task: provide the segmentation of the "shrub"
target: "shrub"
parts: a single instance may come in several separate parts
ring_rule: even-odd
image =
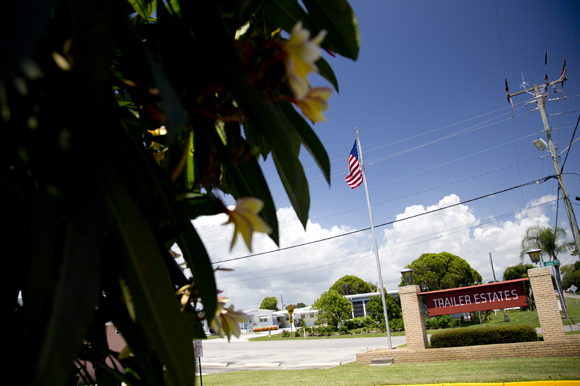
[[[291,335],[289,331],[285,330],[283,330],[281,334],[282,337],[290,337]]]
[[[373,319],[372,317],[367,315],[367,316],[364,317],[360,319],[364,325],[364,326],[371,327],[375,327],[382,321]],[[384,323],[384,319],[382,322]]]
[[[458,321],[452,318],[448,315],[440,315],[432,318],[426,319],[425,323],[427,329],[433,329],[452,328],[458,325]]]
[[[535,328],[527,325],[516,325],[512,326],[493,326],[464,329],[457,329],[438,332],[431,335],[431,348],[454,347],[481,345],[538,341],[538,337]]]
[[[298,329],[294,332],[294,336],[297,337],[301,337],[303,334],[302,329]]]
[[[269,326],[265,327],[257,327],[253,329],[253,332],[272,331],[280,329],[278,327],[278,326]]]
[[[339,334],[344,335],[348,334],[349,331],[346,325],[340,326],[338,330]]]
[[[402,318],[394,318],[396,319],[389,320],[389,327],[391,331],[404,331],[404,323]]]
[[[315,331],[314,333],[318,336],[327,336],[331,335],[334,331],[334,330],[332,326],[319,326]]]

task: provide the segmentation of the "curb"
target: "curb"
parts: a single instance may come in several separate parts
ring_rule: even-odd
[[[299,367],[331,367],[340,366],[341,364],[341,362],[330,362],[326,363],[303,363],[299,364]]]
[[[279,363],[248,363],[243,366],[247,367],[280,367],[281,364]]]
[[[202,367],[225,367],[229,366],[229,363],[201,363]]]
[[[486,383],[442,383],[432,384],[410,385],[399,385],[402,386],[580,386],[580,380],[555,380],[553,381],[547,380],[545,381],[539,381],[517,382],[508,382]]]

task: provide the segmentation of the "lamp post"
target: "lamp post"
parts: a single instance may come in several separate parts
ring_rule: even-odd
[[[407,286],[411,284],[412,282],[412,275],[414,271],[413,269],[408,268],[401,271],[400,271],[402,275],[403,279]]]
[[[528,254],[532,262],[533,263],[537,266],[540,261],[540,255],[541,249],[533,249],[526,252],[526,254]]]

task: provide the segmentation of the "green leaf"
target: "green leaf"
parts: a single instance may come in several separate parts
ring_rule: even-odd
[[[281,116],[286,118],[287,126],[289,127],[293,127],[297,134],[299,135],[301,142],[313,157],[329,184],[330,184],[330,163],[328,155],[324,147],[315,133],[310,126],[298,112],[293,107],[289,102],[278,102],[276,106]]]
[[[53,267],[41,266],[35,269],[46,269],[46,274],[52,274],[58,278],[53,288],[45,288],[41,290],[55,291],[45,306],[45,312],[49,312],[46,328],[34,380],[31,384],[36,385],[44,384],[48,378],[55,384],[64,384],[71,374],[71,361],[75,357],[83,336],[90,324],[93,317],[100,292],[100,266],[99,245],[103,236],[108,213],[100,189],[87,189],[90,185],[87,179],[91,169],[87,165],[85,179],[80,176],[76,182],[79,188],[70,190],[70,198],[65,205],[68,210],[74,209],[75,213],[66,222],[66,233],[62,239],[63,251],[60,261],[54,261]],[[35,245],[43,255],[46,251],[44,247],[58,247],[53,244],[54,240],[48,240],[48,245]],[[34,324],[37,320],[30,320]]]
[[[180,5],[178,0],[168,0],[167,3],[166,7],[168,12],[174,17],[180,17],[181,15],[180,9]]]
[[[278,172],[290,200],[303,226],[307,224],[310,200],[307,181],[301,164],[297,155],[291,150],[294,146],[294,141],[287,128],[283,125],[272,106],[264,104],[261,97],[248,83],[243,73],[232,66],[227,62],[206,56],[208,62],[212,64],[214,68],[218,69],[235,94],[237,102],[251,118],[260,132],[264,135],[272,151],[272,155]]]
[[[147,22],[151,19],[151,17],[157,6],[157,0],[127,0],[131,5],[137,14]]]
[[[255,91],[238,79],[242,78],[230,79],[240,96],[236,98],[238,102],[252,118],[257,127],[263,134],[267,143],[271,149],[273,159],[288,196],[298,217],[305,228],[308,218],[310,199],[308,185],[303,168],[298,158],[298,154],[291,150],[296,146],[292,133],[282,124],[281,119],[271,105],[265,105]],[[236,72],[232,69],[229,73],[233,75]]]
[[[317,30],[326,29],[329,32],[321,46],[336,52],[341,55],[354,60],[357,59],[360,46],[360,34],[356,17],[350,6],[346,0],[302,0],[309,13],[310,19]]]
[[[134,55],[136,60],[140,61],[149,71],[150,77],[149,81],[157,86],[159,90],[167,116],[167,122],[165,126],[172,141],[176,141],[178,130],[184,123],[187,119],[187,115],[178,95],[171,83],[165,74],[160,68],[149,51],[143,43],[141,38],[137,35],[134,28],[130,28],[126,22],[126,37],[130,42],[131,48],[135,50]],[[165,15],[164,11],[166,7],[160,7],[159,11],[160,15]]]
[[[287,194],[304,228],[305,228],[308,220],[308,215],[310,203],[310,199],[308,185],[302,165],[294,155],[288,156],[286,151],[277,152],[281,146],[275,145],[272,151],[274,162]]]
[[[264,206],[259,215],[272,227],[271,239],[279,246],[279,232],[275,206],[268,186],[258,162],[255,157],[251,156],[238,165],[230,166],[228,169],[236,188],[237,198],[248,196],[258,198],[263,201]],[[239,129],[237,124],[229,124],[225,127],[231,128],[233,125],[233,129],[228,130],[228,136],[231,148],[235,149],[240,147],[244,148],[244,154],[250,154],[249,148],[239,133]]]
[[[214,317],[217,306],[217,292],[215,280],[213,273],[213,268],[205,247],[194,227],[190,223],[178,237],[177,242],[190,269],[194,277],[195,283],[200,290],[202,301],[206,315],[208,325]]]
[[[193,188],[193,186],[195,179],[194,152],[194,136],[193,131],[190,131],[189,136],[189,140],[187,144],[189,148],[187,156],[186,177],[186,182],[187,190],[191,191]]]
[[[310,202],[308,187],[303,168],[296,154],[292,150],[294,143],[292,135],[282,123],[271,105],[265,105],[261,95],[250,85],[238,56],[232,37],[224,33],[223,24],[210,23],[216,11],[213,4],[208,2],[188,3],[188,6],[198,5],[197,11],[202,10],[207,13],[204,18],[200,18],[200,14],[192,8],[190,14],[192,26],[200,39],[207,38],[214,43],[203,48],[197,54],[205,58],[203,65],[205,66],[204,71],[221,79],[234,95],[236,101],[265,137],[272,148],[273,159],[290,200],[302,224],[306,227]]]
[[[268,145],[264,138],[263,134],[250,122],[245,122],[243,125],[245,136],[246,141],[254,153],[255,152],[261,154],[264,160],[266,160],[268,155],[271,151],[271,149]]]
[[[163,386],[162,378],[159,378],[154,368],[155,366],[151,361],[154,355],[152,350],[143,331],[140,323],[134,324],[124,304],[120,301],[118,296],[114,296],[114,291],[110,291],[106,290],[107,297],[102,299],[101,307],[110,318],[114,325],[118,329],[134,355],[134,359],[139,366],[140,370],[150,384],[154,386]]]
[[[280,27],[289,33],[296,23],[301,20],[305,28],[309,29],[310,22],[307,14],[296,0],[271,0],[267,1],[264,1],[261,6],[267,18],[271,20],[273,24]]]
[[[191,193],[186,195],[184,202],[188,215],[190,219],[194,219],[200,216],[205,215],[214,215],[220,213],[225,213],[223,203],[216,197],[212,194]]]
[[[174,288],[168,276],[160,246],[147,220],[115,169],[108,159],[100,159],[101,167],[98,177],[102,180],[115,220],[128,254],[127,269],[137,314],[137,322],[141,324],[150,340],[154,343],[162,361],[167,367],[169,376],[174,384],[194,384],[195,380],[194,366],[195,358],[191,341],[186,338],[192,336],[191,329],[180,309],[178,300],[173,292]]]
[[[329,64],[325,59],[321,57],[316,63],[317,68],[318,67],[320,75],[330,82],[338,93],[339,91],[338,81],[331,66]]]
[[[192,224],[183,205],[175,199],[177,195],[173,185],[168,181],[166,176],[148,154],[142,150],[141,145],[134,137],[129,136],[132,147],[122,147],[121,153],[129,156],[129,162],[139,159],[140,163],[133,167],[134,174],[143,178],[147,177],[151,179],[151,187],[145,187],[144,192],[148,189],[155,190],[158,195],[158,203],[164,208],[170,224],[181,226],[183,230],[178,237],[177,241],[182,251],[184,258],[192,272],[196,284],[200,293],[200,297],[210,321],[214,314],[217,306],[216,296],[217,292],[211,261],[203,244]]]

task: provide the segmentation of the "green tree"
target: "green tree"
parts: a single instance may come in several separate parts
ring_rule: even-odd
[[[374,284],[373,282],[367,281],[367,285],[368,284],[370,288],[370,292],[372,293],[373,292],[378,292],[379,290],[379,289],[378,285]]]
[[[369,283],[368,283],[356,276],[352,275],[346,275],[335,282],[330,288],[330,290],[334,290],[344,295],[348,295],[368,293],[372,292]]]
[[[265,297],[261,303],[260,307],[258,308],[263,309],[265,309],[277,311],[279,310],[277,307],[277,301],[276,297]]]
[[[422,291],[432,291],[474,285],[482,283],[482,278],[480,274],[470,266],[468,262],[456,255],[446,252],[439,253],[425,253],[405,267],[414,269],[412,281],[412,285],[419,285]],[[402,278],[399,287],[406,285]]]
[[[302,308],[307,307],[307,305],[301,302],[300,302],[296,304],[297,309],[298,308]]]
[[[384,315],[384,310],[382,302],[382,297],[379,295],[374,295],[370,297],[368,302],[365,307],[368,314],[375,320],[384,323],[385,318]],[[392,296],[388,295],[385,290],[385,301],[387,308],[387,312],[389,320],[401,318],[402,314],[400,300],[399,296]]]
[[[531,264],[525,264],[521,263],[514,266],[507,267],[503,275],[503,281],[514,280],[524,278],[528,278],[528,270],[536,267]],[[528,307],[525,307],[530,310],[534,310],[535,306],[530,296],[530,285],[529,281],[524,281],[523,285],[526,296],[528,300]]]
[[[575,262],[577,263],[562,266],[561,271],[563,275],[562,285],[565,290],[571,287],[570,286],[574,285],[578,288],[580,288],[580,261]]]
[[[527,228],[525,237],[522,240],[521,245],[520,260],[523,261],[526,252],[532,249],[540,249],[540,257],[547,256],[549,260],[557,260],[557,254],[570,250],[570,243],[566,241],[566,231],[562,228],[558,227],[554,229],[550,227],[535,226]],[[563,295],[561,278],[559,264],[554,266],[555,278],[560,295],[560,302],[565,318],[569,317]]]
[[[0,13],[0,24],[5,31],[26,31],[0,41],[0,129],[4,136],[0,182],[4,222],[9,225],[1,234],[5,256],[12,256],[4,267],[3,309],[11,333],[3,346],[10,352],[6,365],[25,385],[74,385],[78,362],[98,369],[91,385],[134,384],[163,385],[165,376],[173,386],[195,384],[195,358],[191,340],[205,337],[201,322],[227,321],[238,315],[218,301],[213,265],[191,220],[199,216],[227,213],[251,249],[251,224],[258,224],[256,213],[231,211],[218,196],[234,201],[255,197],[264,204],[258,216],[271,227],[270,238],[279,242],[276,209],[258,159],[271,156],[297,216],[305,227],[310,205],[308,185],[299,156],[301,146],[310,153],[328,182],[330,178],[330,159],[308,120],[320,120],[308,114],[310,87],[306,75],[294,72],[298,68],[316,70],[337,90],[339,85],[331,67],[323,58],[301,56],[289,48],[286,37],[302,24],[304,30],[292,35],[314,36],[323,29],[330,32],[320,46],[346,58],[357,59],[360,39],[355,15],[345,0],[277,1],[189,1],[37,0],[32,11],[28,3],[14,2]],[[133,355],[124,357],[109,349],[104,328],[110,320],[121,332]],[[193,277],[186,277],[169,249],[176,244]],[[316,41],[303,41],[309,56],[319,48]],[[318,101],[318,114],[327,101]],[[110,368],[111,357],[121,364]]]
[[[317,320],[321,323],[331,326],[336,330],[338,328],[338,324],[342,321],[350,318],[353,308],[351,302],[336,290],[329,289],[329,291],[323,293],[312,305],[313,308],[319,311]]]
[[[526,255],[526,252],[533,249],[541,249],[540,255],[542,258],[547,256],[549,260],[556,260],[559,253],[565,252],[571,249],[572,245],[566,241],[566,233],[565,229],[558,227],[554,230],[552,227],[533,226],[526,229],[526,234],[521,243],[520,260],[523,260]]]

